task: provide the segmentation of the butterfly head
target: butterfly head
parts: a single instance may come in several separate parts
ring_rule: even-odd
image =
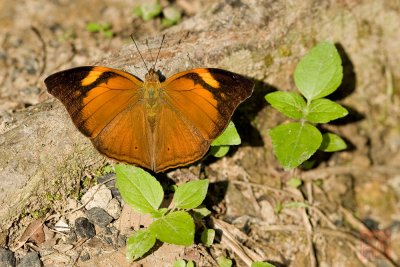
[[[165,79],[165,78],[159,70],[156,71],[154,68],[150,68],[146,75],[145,76],[145,83],[159,83],[164,81]]]

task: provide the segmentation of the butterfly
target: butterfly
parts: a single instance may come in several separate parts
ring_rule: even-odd
[[[79,131],[89,138],[97,150],[109,158],[146,168],[158,172],[192,163],[200,159],[207,153],[212,141],[222,133],[227,126],[235,109],[242,102],[252,94],[254,83],[250,80],[238,74],[217,68],[196,68],[191,70],[180,72],[163,81],[162,76],[154,67],[150,68],[145,76],[144,81],[134,75],[127,72],[102,66],[82,66],[55,73],[46,78],[45,82],[48,92],[60,100],[66,108],[73,122]]]

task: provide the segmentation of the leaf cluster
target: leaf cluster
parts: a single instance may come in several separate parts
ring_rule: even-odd
[[[343,71],[341,59],[336,47],[332,44],[327,42],[323,42],[312,48],[304,58],[299,63],[296,68],[294,75],[294,81],[301,94],[293,92],[275,92],[265,95],[266,100],[276,109],[288,117],[299,121],[280,125],[270,130],[270,134],[274,150],[280,164],[286,169],[291,169],[298,166],[307,160],[318,150],[329,152],[344,150],[347,146],[343,139],[337,135],[332,133],[328,133],[322,134],[315,125],[319,123],[327,123],[333,120],[346,116],[348,112],[343,106],[325,98],[336,90],[341,83],[343,76]]]

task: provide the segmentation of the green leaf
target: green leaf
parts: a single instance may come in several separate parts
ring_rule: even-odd
[[[162,24],[164,26],[171,26],[180,22],[181,18],[181,12],[174,6],[169,6],[163,9],[163,11],[164,19],[163,17]]]
[[[305,97],[309,101],[327,96],[336,90],[342,81],[343,73],[340,56],[335,46],[332,43],[324,42],[319,44],[310,50],[297,65],[294,75],[295,82],[300,91]]]
[[[274,209],[275,214],[280,214],[283,208],[283,206],[282,202],[278,201],[276,204],[275,208]]]
[[[233,122],[231,121],[230,121],[227,127],[222,134],[215,139],[212,143],[211,146],[222,146],[237,145],[241,144],[241,140],[239,135]]]
[[[199,206],[199,207],[192,210],[194,212],[193,214],[195,218],[196,219],[200,219],[205,217],[211,214],[211,211],[207,209],[207,208],[202,205]]]
[[[254,262],[251,265],[251,267],[276,267],[276,266],[267,262],[263,262],[258,261]]]
[[[112,38],[114,34],[115,33],[111,30],[106,30],[102,32],[103,35],[108,38]]]
[[[149,229],[160,241],[172,244],[188,246],[192,245],[194,241],[195,225],[192,217],[187,212],[183,211],[177,211],[168,214],[165,216],[153,222],[149,227]]]
[[[102,26],[98,23],[95,23],[91,22],[86,25],[86,30],[90,32],[100,32],[98,31],[102,30]]]
[[[232,260],[227,258],[223,256],[220,256],[217,260],[218,266],[221,267],[231,267],[232,265]]]
[[[162,7],[158,1],[154,1],[156,2],[148,2],[144,3],[141,5],[142,19],[146,21],[148,21],[161,14],[162,8]]]
[[[186,267],[195,267],[194,262],[190,260],[189,260],[186,265]]]
[[[153,247],[156,241],[156,239],[153,233],[152,233],[147,229],[143,230],[140,230],[133,233],[131,237],[127,240],[126,253],[126,257],[127,257],[129,261],[133,261],[141,257]]]
[[[164,192],[159,182],[151,175],[142,169],[134,166],[122,164],[118,164],[115,168],[116,174],[116,185],[124,201],[139,213],[153,213],[157,211],[164,197]]]
[[[289,186],[293,188],[297,188],[302,185],[302,180],[298,178],[292,178],[287,182],[288,186]]]
[[[202,203],[206,196],[208,188],[209,182],[208,178],[203,180],[191,181],[182,185],[178,186],[175,192],[173,200],[174,205],[176,208],[187,209],[192,209],[198,207]]]
[[[326,123],[332,120],[334,120],[345,116],[349,113],[348,112],[345,108],[338,104],[330,100],[326,99],[322,98],[324,99],[319,99],[313,100],[308,108],[308,111],[306,117],[307,120],[314,123]]]
[[[230,148],[230,146],[211,146],[209,154],[217,158],[219,158],[223,157],[229,152]]]
[[[302,202],[290,202],[285,204],[284,203],[284,208],[305,208],[309,207],[309,204]]]
[[[207,247],[211,246],[213,244],[215,236],[215,231],[216,230],[212,229],[205,228],[201,235],[201,242]]]
[[[347,145],[343,139],[339,136],[335,134],[331,133],[326,133],[322,135],[323,139],[320,148],[319,146],[319,150],[326,152],[333,152],[343,150],[347,148]]]
[[[186,267],[186,261],[182,259],[178,259],[180,260],[176,260],[173,265],[173,267]]]
[[[135,6],[132,11],[133,15],[136,17],[142,17],[143,14],[141,5],[137,5],[139,6]]]
[[[280,125],[270,130],[270,134],[275,154],[277,157],[279,162],[286,170],[294,168],[298,166],[313,155],[317,150],[319,148],[322,141],[322,135],[316,127],[306,123],[289,123],[287,124]]]
[[[298,119],[303,118],[303,111],[306,107],[306,103],[303,97],[296,93],[290,92],[275,92],[268,94],[264,97],[273,107],[287,116],[291,118]]]
[[[151,216],[156,219],[160,218],[166,214],[168,210],[167,208],[161,208],[151,213]]]

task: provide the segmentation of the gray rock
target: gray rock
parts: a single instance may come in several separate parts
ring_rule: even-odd
[[[94,207],[87,211],[86,214],[89,220],[93,223],[97,225],[102,227],[106,227],[107,225],[113,221],[113,217],[108,214],[104,209],[98,207]]]
[[[75,222],[75,226],[76,232],[79,237],[86,238],[91,238],[95,236],[96,234],[95,227],[88,219],[83,217],[78,217]]]
[[[21,258],[19,264],[18,263],[17,267],[39,267],[43,266],[38,254],[35,252],[30,252],[25,255],[25,256]]]
[[[16,260],[13,252],[7,249],[1,248],[0,249],[0,266],[3,267],[15,267],[16,265]]]

